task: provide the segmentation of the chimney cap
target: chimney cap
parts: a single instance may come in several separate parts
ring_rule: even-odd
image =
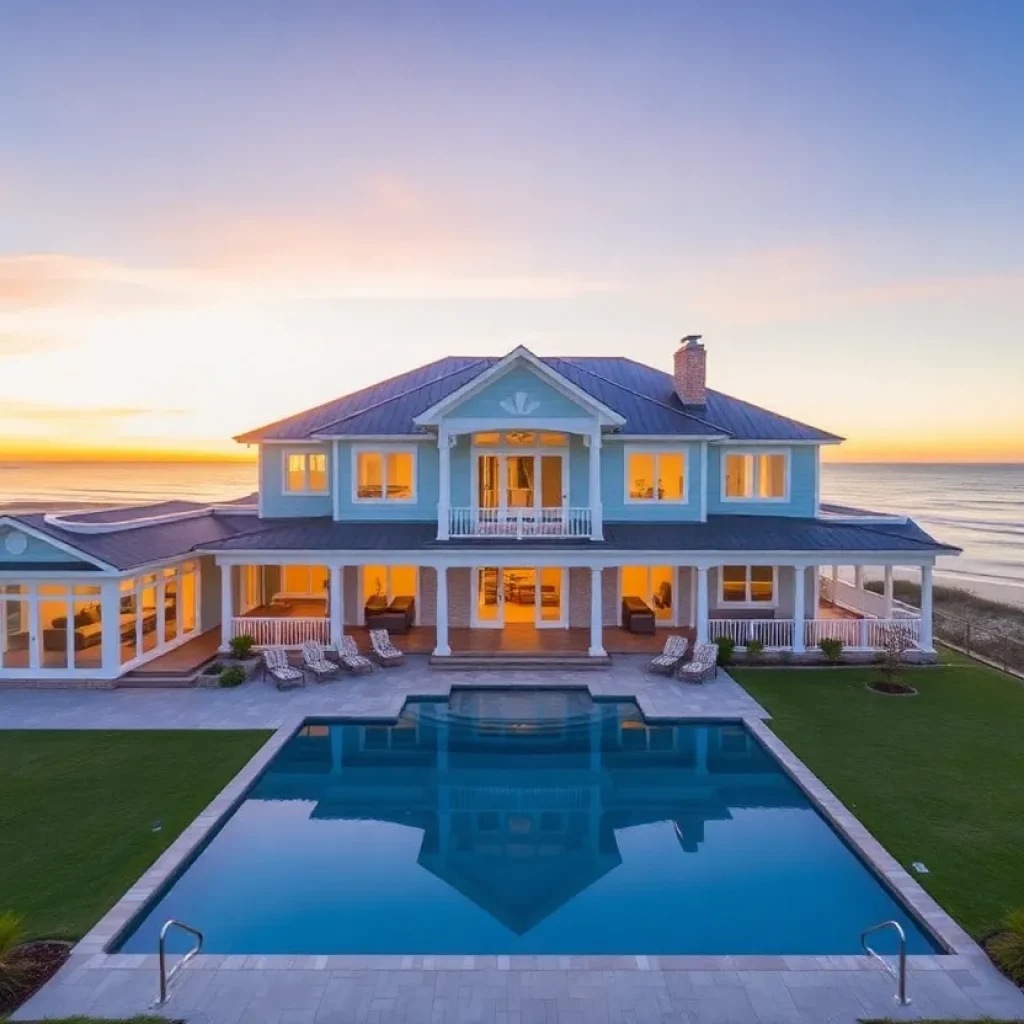
[[[684,337],[681,342],[681,347],[695,347],[701,344],[702,335],[698,334],[692,334]]]

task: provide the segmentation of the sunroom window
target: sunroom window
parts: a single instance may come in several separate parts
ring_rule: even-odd
[[[727,453],[724,460],[725,468],[724,497],[729,500],[784,500],[787,495],[787,453]]]

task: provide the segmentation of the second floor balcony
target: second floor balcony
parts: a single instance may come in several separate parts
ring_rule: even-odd
[[[470,537],[490,537],[510,539],[521,539],[525,537],[591,538],[593,534],[593,515],[590,507],[453,507],[448,509],[448,534],[449,538]]]

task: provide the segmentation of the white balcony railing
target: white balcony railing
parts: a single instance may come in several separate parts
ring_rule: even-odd
[[[448,513],[448,537],[491,537],[520,539],[526,537],[569,537],[588,538],[592,536],[592,510],[588,507],[568,507],[533,509],[514,509],[451,507]]]
[[[257,647],[275,647],[298,648],[306,641],[315,640],[325,645],[330,643],[330,633],[329,620],[324,617],[280,617],[234,617],[231,621],[231,637],[249,635],[253,637]]]

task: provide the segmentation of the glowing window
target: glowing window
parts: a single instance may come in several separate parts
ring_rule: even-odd
[[[630,501],[659,501],[681,503],[686,500],[686,461],[685,452],[627,452],[627,493]]]
[[[787,496],[788,453],[728,453],[725,457],[724,497],[728,500],[757,500],[772,501],[785,500]]]
[[[360,501],[412,501],[415,497],[414,453],[410,451],[358,451],[356,455],[355,478],[355,500]]]
[[[327,493],[329,489],[328,480],[327,458],[326,453],[287,453],[285,460],[285,470],[284,489],[286,493]]]
[[[770,566],[723,566],[720,575],[720,600],[722,604],[773,604],[775,600],[776,586],[776,570]]]

